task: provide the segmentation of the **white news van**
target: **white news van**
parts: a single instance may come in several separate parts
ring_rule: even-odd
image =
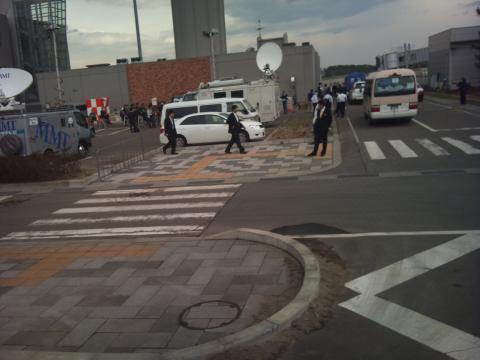
[[[261,80],[248,83],[241,79],[235,79],[231,80],[219,80],[210,82],[206,84],[201,84],[195,95],[191,92],[185,95],[191,101],[193,96],[197,100],[201,100],[227,98],[244,98],[257,109],[259,120],[263,123],[271,122],[279,117],[283,110],[280,97],[281,96],[279,83],[272,81]]]

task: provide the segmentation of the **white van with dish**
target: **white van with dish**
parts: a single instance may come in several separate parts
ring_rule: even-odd
[[[232,106],[235,105],[241,110],[241,119],[257,121],[259,118],[257,112],[245,98],[221,98],[217,99],[188,101],[183,101],[164,105],[162,110],[161,119],[162,128],[168,112],[172,109],[175,113],[175,119],[179,119],[187,115],[198,113],[212,112],[223,113],[230,113],[232,110]]]

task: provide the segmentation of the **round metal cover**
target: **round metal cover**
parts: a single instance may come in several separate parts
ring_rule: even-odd
[[[193,330],[203,330],[214,329],[226,326],[238,319],[242,311],[239,305],[235,303],[227,301],[220,300],[218,301],[208,301],[195,304],[183,310],[179,317],[179,322],[181,326]],[[202,327],[198,326],[199,320],[206,320],[207,326]]]

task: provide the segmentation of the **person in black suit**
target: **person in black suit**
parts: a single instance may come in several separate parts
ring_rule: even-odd
[[[163,153],[166,154],[167,149],[171,147],[171,154],[173,155],[177,154],[176,151],[176,143],[177,133],[175,123],[175,114],[173,110],[169,110],[168,113],[164,123],[165,134],[167,137],[169,141],[166,145],[163,146]]]
[[[320,142],[322,142],[322,150],[320,155],[323,157],[326,153],[328,142],[328,132],[332,122],[332,116],[331,107],[328,100],[321,99],[318,104],[315,110],[315,115],[313,121],[313,126],[315,142],[314,148],[312,152],[307,156],[312,157],[317,155],[318,150]]]
[[[240,135],[242,129],[238,115],[238,113],[240,110],[237,105],[232,105],[232,112],[229,116],[227,120],[228,127],[228,131],[231,135],[231,139],[226,148],[225,153],[229,154],[232,146],[235,143],[239,149],[241,154],[245,154],[247,153],[244,148],[241,144],[239,135]]]

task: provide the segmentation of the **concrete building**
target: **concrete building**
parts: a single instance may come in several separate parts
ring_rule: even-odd
[[[425,68],[428,66],[429,54],[429,50],[426,46],[425,48],[415,49],[411,49],[409,48],[402,51],[396,51],[381,55],[376,56],[376,65],[378,71],[382,70],[398,68]]]
[[[211,52],[211,45],[210,40],[203,32],[208,32],[214,28],[218,30],[218,34],[213,36],[215,54],[227,54],[225,22],[224,0],[171,0],[175,42],[176,58],[178,59],[210,56]]]
[[[61,70],[70,70],[70,64],[66,31],[66,0],[0,0],[0,15],[5,15],[10,39],[9,43],[12,66],[26,70],[34,75],[43,72],[55,71],[55,61],[52,38],[47,29],[51,25],[56,26],[57,45],[59,65]],[[35,81],[33,85],[25,92],[25,101],[30,102],[35,102],[39,100]],[[0,58],[3,59],[3,54]]]
[[[428,67],[430,86],[434,88],[441,87],[447,87],[454,90],[463,76],[473,86],[480,87],[480,61],[478,57],[480,56],[480,26],[472,26],[474,27],[453,28],[431,36],[429,38],[429,62]]]
[[[280,84],[282,90],[285,90],[289,96],[296,96],[299,101],[305,101],[306,95],[310,89],[315,89],[321,80],[320,58],[314,47],[309,43],[304,43],[298,46],[294,43],[288,42],[288,34],[280,38],[267,39],[257,38],[257,45],[258,48],[265,43],[270,42],[275,42],[281,46],[283,54],[283,60],[282,64],[276,73],[276,77]],[[230,77],[242,78],[247,81],[252,81],[262,79],[263,73],[257,68],[256,59],[257,52],[253,49],[245,52],[227,54],[216,57],[217,76],[219,79]]]

